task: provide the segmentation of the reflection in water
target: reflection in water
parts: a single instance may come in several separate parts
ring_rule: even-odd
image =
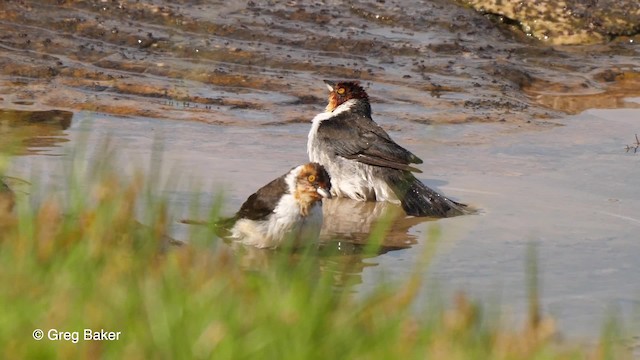
[[[324,221],[321,236],[324,240],[320,248],[321,270],[332,272],[337,286],[362,284],[362,271],[367,267],[376,266],[376,262],[367,262],[366,260],[388,252],[408,248],[417,242],[416,236],[409,233],[409,229],[419,223],[430,220],[423,217],[407,217],[401,207],[387,202],[364,202],[343,198],[336,198],[323,202],[323,209]],[[380,245],[372,248],[368,247],[369,240],[373,238],[381,230],[384,235],[380,241]]]
[[[588,109],[597,108],[605,109],[610,108],[640,108],[640,105],[626,100],[636,94],[640,88],[640,75],[632,71],[615,73],[609,71],[595,76],[608,85],[606,90],[599,90],[587,87],[583,81],[576,84],[558,83],[540,80],[536,80],[523,87],[524,91],[532,97],[538,104],[570,114],[578,114]]]
[[[367,267],[378,265],[366,260],[391,251],[408,248],[417,242],[416,236],[408,233],[409,229],[419,223],[430,220],[427,218],[407,217],[399,206],[384,202],[362,202],[349,199],[339,198],[323,201],[323,212],[324,220],[321,235],[322,242],[316,250],[318,271],[331,272],[334,276],[336,286],[352,285],[361,283],[362,271]],[[254,247],[246,246],[233,242],[228,242],[230,248],[240,260],[245,269],[257,270],[266,268],[279,259],[279,250],[259,249]],[[375,231],[383,231],[384,235],[379,246],[368,247],[368,242]]]
[[[372,232],[381,221],[390,222],[386,235],[381,244],[384,249],[406,248],[417,242],[415,236],[408,234],[409,228],[428,219],[429,218],[407,217],[400,206],[385,202],[364,202],[343,198],[337,198],[323,201],[323,209],[324,223],[320,237],[329,243],[334,242],[340,245],[346,242],[358,245],[366,244]],[[340,253],[348,253],[347,249]]]
[[[68,129],[71,124],[73,113],[69,111],[59,110],[34,111],[6,109],[0,109],[0,153],[8,153],[20,155],[35,154],[42,153],[51,149],[68,140],[65,136],[64,130]]]

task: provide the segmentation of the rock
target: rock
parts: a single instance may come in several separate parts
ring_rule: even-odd
[[[528,1],[513,0],[461,0],[480,12],[501,16],[501,20],[515,22],[523,32],[538,39],[554,45],[568,45],[601,43],[620,36],[634,36],[640,34],[640,2],[636,0],[535,0]]]

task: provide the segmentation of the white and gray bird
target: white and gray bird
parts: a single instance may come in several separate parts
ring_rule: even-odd
[[[421,164],[422,160],[392,140],[385,130],[373,121],[368,95],[358,82],[352,81],[336,82],[325,80],[330,92],[328,104],[325,111],[314,117],[308,137],[307,150],[310,161],[319,163],[325,167],[331,177],[332,193],[339,197],[345,197],[362,201],[387,201],[400,204],[407,214],[413,216],[447,217],[468,213],[466,205],[451,200],[426,186],[414,176],[412,172],[422,172],[410,164]]]
[[[330,178],[324,167],[316,163],[308,163],[296,167],[261,188],[246,200],[234,217],[222,221],[217,225],[228,230],[228,239],[261,248],[276,248],[286,244],[293,246],[301,246],[307,243],[317,241],[322,225],[322,198],[331,198],[330,187]]]

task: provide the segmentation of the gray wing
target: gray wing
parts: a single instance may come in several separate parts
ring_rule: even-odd
[[[366,164],[415,172],[422,171],[408,164],[421,164],[422,160],[409,151],[394,142],[384,130],[370,118],[359,114],[343,113],[322,122],[318,129],[318,138],[337,155]]]
[[[264,220],[271,214],[282,196],[288,189],[285,179],[285,174],[264,186],[255,193],[250,196],[243,204],[235,216],[234,219],[244,218],[252,220]]]

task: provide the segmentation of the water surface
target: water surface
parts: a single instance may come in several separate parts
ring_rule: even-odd
[[[555,121],[525,125],[505,124],[422,125],[413,123],[395,123],[381,116],[380,123],[393,129],[390,135],[425,160],[421,180],[457,200],[468,203],[480,210],[478,214],[431,221],[410,218],[399,221],[387,237],[387,249],[380,256],[353,259],[361,264],[354,275],[360,277],[359,289],[365,291],[379,282],[381,274],[390,281],[401,281],[407,278],[421,254],[431,227],[438,227],[441,233],[437,254],[424,286],[424,300],[435,283],[448,295],[462,289],[477,297],[499,302],[518,324],[526,310],[525,257],[528,243],[537,243],[544,312],[555,316],[562,334],[579,337],[598,335],[603,321],[612,309],[620,310],[627,325],[637,325],[640,300],[640,193],[636,184],[640,174],[640,154],[625,151],[625,146],[634,142],[634,134],[640,130],[638,109],[594,110]],[[222,189],[226,200],[223,212],[231,215],[249,195],[267,182],[306,160],[305,147],[309,124],[297,123],[281,126],[244,127],[140,118],[123,118],[88,112],[78,112],[64,135],[68,142],[33,155],[15,157],[7,174],[37,182],[29,191],[33,197],[45,196],[42,191],[65,191],[63,164],[71,161],[70,152],[81,142],[88,150],[80,161],[90,163],[101,156],[99,144],[107,137],[118,151],[117,163],[125,176],[137,168],[161,164],[160,181],[166,188],[163,194],[169,198],[174,222],[171,236],[182,240],[188,232],[188,225],[179,224],[177,220],[191,216],[189,206],[194,198],[200,196],[203,210],[207,209]],[[339,244],[346,254],[353,252],[349,244],[359,243],[379,214],[390,210],[384,204],[365,204],[347,200],[333,200],[325,205],[326,225],[325,234],[337,234],[346,241]]]

